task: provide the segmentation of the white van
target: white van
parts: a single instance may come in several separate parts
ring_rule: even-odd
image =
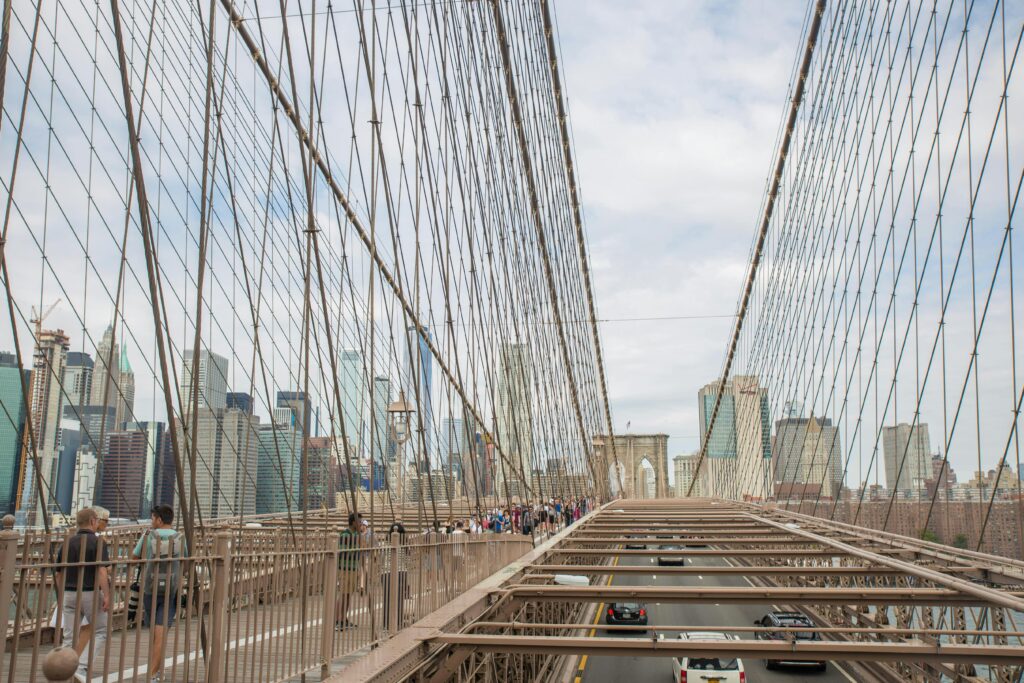
[[[673,658],[674,683],[746,683],[746,677],[742,660],[723,653],[720,657],[691,657]],[[736,636],[729,636],[721,632],[691,632],[680,634],[678,638],[685,641],[725,641],[736,640]]]

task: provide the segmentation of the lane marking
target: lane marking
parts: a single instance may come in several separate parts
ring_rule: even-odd
[[[582,682],[589,659],[589,655],[586,654],[581,657],[574,683],[582,683]],[[597,625],[604,611],[605,603],[601,602],[595,614],[592,624]],[[605,585],[610,587],[614,578],[614,573],[610,573]],[[619,556],[615,556],[611,566],[616,567],[619,561]],[[596,629],[591,628],[588,637],[595,637]]]

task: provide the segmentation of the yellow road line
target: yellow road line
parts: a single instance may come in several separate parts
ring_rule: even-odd
[[[574,683],[582,683],[589,656],[585,654],[581,658]],[[597,625],[603,613],[606,603],[601,602],[595,614],[592,624]],[[608,579],[606,585],[611,585],[614,578],[614,573],[608,575]],[[613,559],[612,567],[617,566],[619,561],[619,555]],[[596,629],[591,629],[589,633],[589,637],[594,637],[596,633]]]

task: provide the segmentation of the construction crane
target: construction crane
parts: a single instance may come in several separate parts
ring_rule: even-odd
[[[57,299],[43,311],[38,311],[33,305],[31,309],[32,318],[28,321],[34,325],[34,342],[38,344],[42,329],[42,323],[53,311],[57,305],[61,303],[61,299]]]

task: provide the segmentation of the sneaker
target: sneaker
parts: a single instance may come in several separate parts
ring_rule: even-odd
[[[347,628],[357,628],[357,626],[354,622],[348,621],[346,619],[345,626]]]
[[[345,622],[336,622],[335,625],[335,630],[338,631],[344,631],[346,627]]]

